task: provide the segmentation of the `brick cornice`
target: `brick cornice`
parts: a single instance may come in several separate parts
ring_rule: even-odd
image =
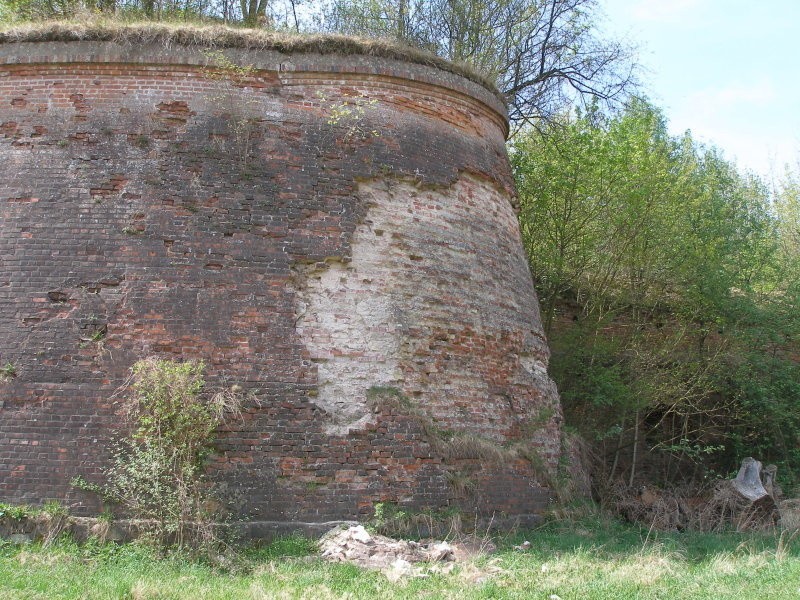
[[[227,48],[221,51],[231,63],[251,67],[259,72],[277,72],[283,85],[292,85],[298,82],[307,83],[315,76],[355,83],[365,87],[387,84],[404,87],[435,96],[447,95],[455,100],[472,104],[496,124],[506,137],[509,131],[507,110],[497,96],[479,84],[457,74],[432,66],[373,56],[354,54],[346,55],[303,53],[286,54],[273,50]],[[104,41],[70,41],[66,42],[24,42],[0,44],[0,76],[4,75],[2,65],[66,64],[131,64],[193,67],[204,68],[213,67],[212,57],[202,48],[154,43],[142,45]]]

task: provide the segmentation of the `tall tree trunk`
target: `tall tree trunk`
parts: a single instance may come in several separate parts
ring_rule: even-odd
[[[407,31],[406,24],[408,8],[408,0],[399,0],[398,10],[397,31],[397,38],[400,40],[407,40]]]
[[[639,410],[637,409],[634,416],[635,421],[634,424],[634,433],[633,446],[631,470],[629,481],[629,487],[633,486],[635,476],[639,439]]]
[[[268,5],[268,0],[240,0],[240,4],[242,13],[243,24],[248,27],[256,27],[263,24],[266,24],[266,13]]]
[[[292,9],[296,32],[298,33],[300,32],[299,25],[296,8],[296,0],[290,0]]]

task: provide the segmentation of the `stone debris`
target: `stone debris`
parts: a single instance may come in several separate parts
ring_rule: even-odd
[[[514,549],[518,551],[526,551],[530,549],[531,548],[531,544],[530,542],[526,540],[521,544],[517,546],[514,546]]]
[[[747,457],[743,459],[741,467],[736,478],[731,481],[732,487],[744,498],[753,503],[760,501],[770,495],[763,485],[762,478],[762,463],[751,457]]]
[[[389,581],[393,582],[393,583],[407,577],[424,577],[425,575],[423,571],[419,567],[415,567],[410,563],[404,559],[398,558],[387,568],[382,569],[382,571]]]
[[[436,563],[431,569],[437,572],[450,572],[453,562],[457,560],[457,552],[454,546],[444,541],[431,541],[426,543],[404,540],[396,540],[385,536],[369,533],[362,525],[356,525],[346,528],[336,528],[324,535],[320,541],[321,557],[332,562],[349,562],[366,568],[379,569],[391,580],[397,580],[403,577],[426,577],[427,571],[414,564],[425,563]]]

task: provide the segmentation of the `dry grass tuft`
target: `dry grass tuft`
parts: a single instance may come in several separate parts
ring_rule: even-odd
[[[510,453],[495,442],[474,434],[460,432],[453,435],[451,439],[439,443],[437,448],[445,461],[466,460],[473,459],[492,465],[504,464],[511,458]]]
[[[605,492],[607,504],[628,521],[642,524],[659,531],[693,530],[711,532],[719,532],[732,528],[738,531],[772,531],[776,528],[778,514],[771,500],[754,504],[744,498],[730,485],[730,481],[722,480],[708,488],[702,489],[676,487],[668,490],[649,488],[632,488],[619,481],[610,486]]]
[[[505,102],[493,79],[465,63],[455,63],[420,49],[386,39],[367,39],[350,36],[329,34],[295,34],[217,25],[153,22],[124,22],[105,19],[87,18],[80,21],[51,21],[0,26],[0,43],[72,41],[106,41],[126,45],[158,44],[168,47],[175,45],[191,48],[231,48],[251,50],[270,50],[288,54],[303,54],[307,53],[372,56],[434,67],[444,71],[459,75],[484,87]]]

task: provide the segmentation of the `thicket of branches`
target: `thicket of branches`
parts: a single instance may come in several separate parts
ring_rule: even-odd
[[[625,481],[698,482],[711,473],[729,475],[746,455],[778,464],[785,483],[796,484],[800,467],[800,265],[800,179],[790,171],[773,186],[740,171],[714,149],[701,147],[689,135],[669,136],[662,113],[643,101],[632,101],[620,115],[610,118],[596,111],[563,118],[543,131],[528,131],[515,141],[513,156],[522,204],[521,225],[553,350],[551,369],[560,389],[568,422],[593,442],[602,460],[601,482],[623,477]]]
[[[111,17],[118,19],[142,19],[158,21],[215,22],[252,27],[265,27],[285,29],[292,27],[299,31],[302,13],[296,13],[303,0],[69,0],[0,0],[0,18],[6,21],[34,21],[96,16]]]
[[[498,87],[508,98],[510,118],[517,129],[523,125],[549,119],[577,100],[596,98],[613,101],[622,97],[635,83],[630,49],[619,42],[597,36],[599,17],[596,0],[333,0],[325,11],[322,25],[326,30],[378,37],[387,36],[403,40],[455,61],[467,62],[496,79]]]

